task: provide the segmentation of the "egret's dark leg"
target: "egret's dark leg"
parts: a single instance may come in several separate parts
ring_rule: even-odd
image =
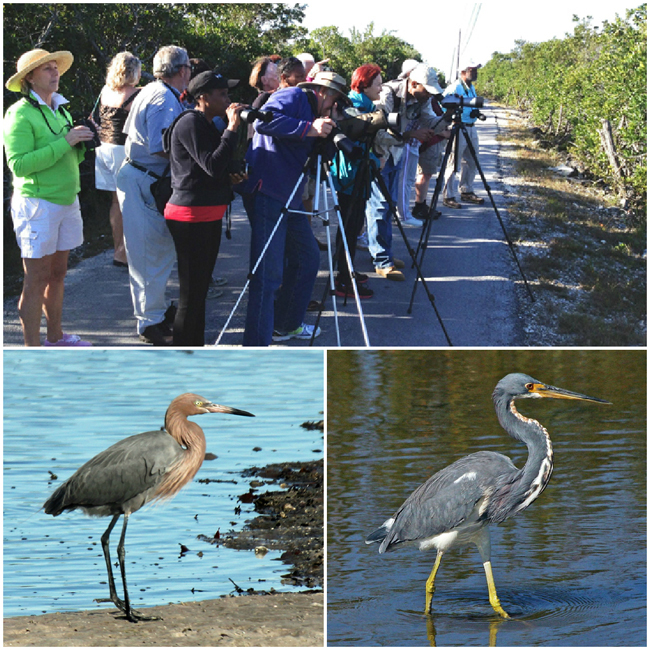
[[[113,516],[112,520],[101,538],[102,547],[107,569],[109,584],[110,599],[102,598],[96,600],[96,602],[112,602],[118,606],[123,611],[124,605],[117,595],[111,564],[109,546],[109,540],[111,532],[120,516],[119,514]]]
[[[435,590],[435,578],[440,565],[443,554],[443,551],[438,550],[436,559],[430,575],[426,583],[426,589],[425,614],[431,613],[430,612],[432,600]]]
[[[125,537],[129,514],[124,514],[124,518],[122,531],[117,549],[118,558],[121,572],[124,590],[124,597],[123,610],[128,620],[132,622],[136,622],[140,620],[162,620],[158,617],[152,616],[146,616],[131,608],[127,587],[125,567],[125,552],[124,547]]]

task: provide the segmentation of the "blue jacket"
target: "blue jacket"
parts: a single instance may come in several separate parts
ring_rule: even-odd
[[[477,97],[476,90],[472,83],[467,84],[459,77],[456,81],[452,83],[445,89],[444,94],[446,96],[451,94],[455,94],[461,96],[471,99]],[[470,107],[465,107],[462,111],[462,122],[466,124],[474,124],[477,118],[469,116],[473,109]]]
[[[242,187],[242,191],[250,193],[258,191],[284,203],[288,201],[315,143],[316,137],[306,137],[316,117],[307,93],[311,92],[295,87],[291,87],[274,92],[264,106],[264,110],[273,111],[274,117],[270,122],[264,123],[259,120],[255,122],[255,133],[246,157],[249,167],[249,177]],[[296,209],[301,209],[301,199],[305,178],[296,192],[289,207]]]

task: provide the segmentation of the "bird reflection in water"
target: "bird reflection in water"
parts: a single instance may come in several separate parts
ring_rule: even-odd
[[[101,539],[108,574],[110,598],[97,599],[97,602],[113,602],[129,621],[158,620],[154,617],[146,616],[131,607],[126,583],[124,540],[129,516],[150,501],[170,499],[197,474],[205,458],[206,440],[201,427],[186,418],[211,412],[253,417],[249,412],[213,403],[194,393],[185,393],[175,398],[167,409],[163,429],[139,434],[123,439],[97,455],[82,466],[66,481],[56,489],[43,506],[46,514],[57,516],[65,511],[79,509],[91,516],[113,516]],[[124,601],[117,596],[109,552],[109,537],[114,526],[123,514],[124,520],[117,551],[124,591]]]
[[[480,451],[464,457],[438,472],[413,492],[395,514],[367,537],[366,544],[379,543],[379,554],[384,553],[403,543],[417,543],[422,551],[435,549],[437,553],[434,565],[426,584],[425,615],[430,613],[435,587],[435,578],[444,553],[454,547],[475,544],[479,550],[487,579],[489,600],[495,612],[505,619],[510,617],[503,608],[497,595],[492,572],[489,525],[500,523],[531,505],[546,487],[553,469],[553,451],[549,433],[539,422],[521,415],[515,407],[515,400],[527,398],[549,398],[578,400],[610,404],[606,401],[545,384],[525,374],[513,373],[499,381],[493,393],[493,400],[499,423],[509,435],[528,446],[528,458],[524,468],[518,469],[507,456],[492,451]]]

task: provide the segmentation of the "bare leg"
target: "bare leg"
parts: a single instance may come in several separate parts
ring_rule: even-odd
[[[418,174],[415,184],[415,202],[418,203],[426,202],[429,184],[431,178],[431,174]]]
[[[57,258],[60,254],[56,253],[36,259],[23,258],[24,275],[23,290],[19,301],[18,308],[26,346],[40,346],[40,327],[47,294],[49,299],[48,330],[48,340],[55,342],[62,338],[60,309],[54,304],[58,295],[57,291],[49,291],[54,266],[59,269],[61,260]],[[65,263],[67,268],[67,250],[65,256]]]
[[[44,293],[43,309],[47,322],[47,337],[48,341],[54,343],[58,341],[63,337],[62,326],[62,309],[64,293],[64,281],[67,271],[69,251],[58,251],[51,256],[51,264],[49,281]]]
[[[432,600],[435,590],[435,578],[440,565],[443,554],[443,552],[439,550],[431,573],[426,583],[425,591],[426,593],[425,610],[425,614],[429,614],[431,608]]]
[[[122,215],[119,204],[117,192],[112,192],[112,201],[109,212],[109,216],[114,244],[114,260],[126,264],[127,262],[124,240],[123,231]]]

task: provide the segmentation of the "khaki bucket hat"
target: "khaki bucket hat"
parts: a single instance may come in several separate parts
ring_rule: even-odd
[[[61,51],[50,53],[42,49],[35,49],[25,53],[18,59],[17,66],[17,73],[12,76],[5,84],[7,89],[14,92],[20,92],[21,88],[21,83],[25,76],[38,67],[50,61],[56,61],[58,66],[59,73],[62,75],[70,68],[74,60],[73,54],[68,51]]]

